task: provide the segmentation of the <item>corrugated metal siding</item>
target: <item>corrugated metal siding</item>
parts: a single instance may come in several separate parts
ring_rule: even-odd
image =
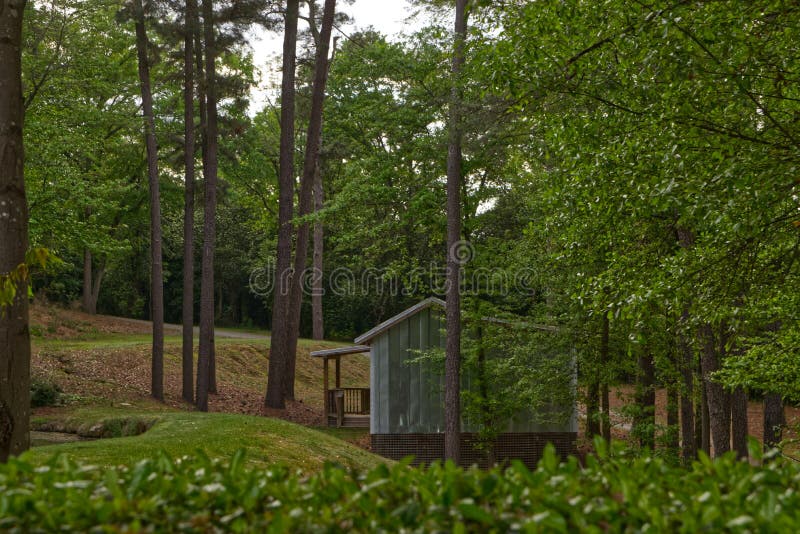
[[[409,432],[421,432],[423,415],[420,409],[420,399],[423,393],[423,388],[420,386],[423,379],[423,366],[419,364],[407,366],[409,371],[408,376],[409,387],[408,408]],[[408,321],[409,347],[420,347],[420,324],[423,313],[410,317]],[[410,354],[409,357],[416,357],[416,354]]]
[[[418,352],[438,347],[443,349],[445,344],[443,312],[435,308],[428,308],[399,322],[372,340],[371,361],[371,434],[439,433],[444,431],[444,372],[433,362],[407,363],[419,356]],[[539,424],[532,410],[526,410],[507,425],[506,432],[577,432],[577,420],[575,416],[565,425]],[[464,420],[461,425],[464,432],[476,432],[480,430],[480,422]],[[472,378],[466,373],[462,373],[462,388],[472,388]]]

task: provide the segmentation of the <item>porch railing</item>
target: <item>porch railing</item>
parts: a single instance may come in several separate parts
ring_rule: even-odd
[[[342,409],[342,415],[353,414],[366,415],[370,413],[370,388],[336,388],[328,391],[328,404],[331,415],[339,415],[339,410]]]

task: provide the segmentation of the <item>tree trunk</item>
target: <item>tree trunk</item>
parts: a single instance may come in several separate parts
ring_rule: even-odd
[[[713,456],[718,457],[730,450],[730,410],[728,397],[721,383],[710,380],[710,375],[719,369],[720,365],[718,348],[713,330],[710,325],[704,325],[701,330],[701,335],[703,339],[701,358],[702,375],[706,386],[711,444]]]
[[[681,394],[680,398],[682,450],[682,457],[686,465],[696,457],[695,426],[694,383],[694,375],[695,361],[693,349],[686,335],[682,333],[679,335],[678,346],[682,379]],[[688,308],[685,308],[680,322],[684,325],[688,324],[689,315]]]
[[[703,417],[696,417],[697,411],[695,400],[694,375],[696,367],[693,348],[686,333],[680,332],[678,342],[679,357],[681,358],[680,367],[683,380],[681,391],[681,420],[682,454],[683,460],[687,464],[697,456],[698,443],[702,441],[702,432],[696,432],[696,422],[701,421]],[[694,235],[692,231],[678,225],[678,216],[677,211],[675,215],[676,227],[676,236],[679,246],[684,249],[690,249],[694,244]],[[683,329],[688,328],[690,313],[689,303],[684,305],[680,322]]]
[[[194,304],[194,260],[195,158],[194,76],[194,49],[195,29],[197,18],[197,0],[186,0],[184,54],[184,152],[185,174],[183,245],[182,335],[182,399],[190,404],[194,402],[193,348]]]
[[[218,394],[217,378],[216,373],[216,348],[215,339],[212,335],[212,339],[210,344],[209,371],[209,375],[208,392],[211,394]]]
[[[22,24],[25,1],[0,0],[0,208],[0,274],[9,274],[24,263],[28,244],[28,211],[24,178],[23,122],[24,118],[21,77],[21,58]],[[17,281],[16,295],[11,303],[0,310],[0,462],[6,462],[11,455],[17,455],[29,448],[30,388],[30,344],[28,320],[28,280]]]
[[[90,314],[96,314],[100,288],[105,272],[105,265],[101,265],[95,270],[93,270],[92,254],[87,247],[84,251],[83,283],[82,304],[83,311]]]
[[[764,398],[764,439],[763,441],[765,450],[778,446],[782,438],[782,430],[785,420],[782,397],[778,394],[772,393],[767,393]]]
[[[746,392],[743,388],[739,387],[734,390],[731,399],[732,440],[733,444],[733,448],[736,452],[738,458],[743,459],[748,458],[747,436],[748,436],[748,401]]]
[[[312,338],[315,340],[324,340],[324,333],[323,303],[322,299],[324,291],[323,278],[324,229],[322,221],[318,219],[314,221],[313,258],[313,272],[312,303]],[[320,165],[317,165],[314,181],[314,195],[315,211],[318,215],[322,209],[324,200],[323,197],[324,193],[320,169]]]
[[[151,282],[151,300],[150,304],[153,333],[152,348],[151,394],[156,400],[164,401],[163,374],[163,316],[164,312],[163,293],[161,216],[157,148],[148,55],[148,42],[145,27],[144,11],[141,0],[134,0],[137,56],[145,129],[148,174],[150,194]]]
[[[446,348],[445,371],[445,458],[458,464],[460,460],[461,422],[460,389],[461,339],[460,283],[462,258],[459,250],[461,235],[461,200],[462,158],[461,75],[465,59],[464,48],[466,37],[467,21],[466,0],[456,0],[455,27],[452,65],[451,96],[449,110],[449,142],[447,164],[447,260],[446,287]]]
[[[699,381],[701,389],[701,401],[699,409],[700,413],[700,431],[699,436],[700,450],[703,450],[706,454],[711,455],[710,416],[709,412],[707,383],[702,378],[702,373]]]
[[[304,165],[301,181],[298,215],[303,217],[311,213],[312,195],[314,180],[318,165],[322,128],[324,100],[328,74],[328,56],[336,3],[336,0],[325,0],[319,41],[316,52],[315,67],[309,123],[307,132]],[[286,380],[284,385],[286,399],[294,400],[294,392],[296,351],[299,334],[300,315],[305,283],[304,277],[307,261],[310,224],[305,222],[298,227],[295,248],[294,274],[292,281],[289,304],[289,320],[287,325],[286,348]]]
[[[204,138],[206,150],[204,157],[204,220],[203,249],[201,265],[201,300],[199,346],[196,403],[199,411],[208,411],[208,396],[214,381],[211,374],[214,369],[211,364],[214,348],[214,260],[216,229],[215,220],[216,214],[217,164],[217,152],[218,136],[217,113],[216,72],[215,66],[216,52],[212,0],[203,0],[202,5],[205,48],[205,62],[206,128]]]
[[[600,385],[598,379],[598,371],[596,363],[589,372],[590,376],[590,381],[587,386],[586,413],[586,435],[587,439],[592,440],[596,435],[600,434],[600,416],[599,412],[600,404]]]
[[[644,448],[653,449],[655,445],[655,368],[652,353],[648,347],[644,347],[638,359],[638,383],[635,397],[638,408],[638,413],[634,421],[635,434],[639,437],[640,446]]]
[[[667,389],[667,434],[668,438],[667,443],[671,453],[675,453],[676,457],[679,455],[680,442],[679,423],[679,396],[677,387],[674,384]]]
[[[601,432],[606,442],[611,442],[611,425],[610,410],[609,379],[607,373],[605,373],[601,380],[600,390],[601,420]],[[603,328],[601,340],[600,356],[601,370],[606,371],[610,361],[609,338],[610,340],[610,320],[606,314],[603,321]]]
[[[299,10],[299,0],[287,0],[283,49],[283,64],[281,97],[279,183],[278,237],[271,328],[271,335],[267,389],[265,399],[265,405],[270,408],[285,409],[285,388],[287,367],[286,344],[288,332],[288,323],[291,255],[292,251],[292,225],[294,194],[295,76],[297,25]]]
[[[92,306],[93,281],[92,260],[92,256],[91,252],[87,247],[84,250],[83,275],[82,310],[86,313],[95,314],[96,310]]]

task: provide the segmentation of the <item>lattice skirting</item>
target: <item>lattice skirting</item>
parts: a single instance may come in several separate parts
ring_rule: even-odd
[[[503,463],[517,458],[531,469],[535,468],[542,455],[546,443],[553,443],[558,455],[563,459],[575,452],[576,433],[562,432],[543,432],[541,433],[505,433],[498,436],[493,445],[492,451],[495,463]],[[371,451],[391,459],[398,460],[410,455],[414,456],[413,465],[427,464],[444,458],[444,434],[371,434]],[[477,448],[477,434],[461,433],[461,464],[465,467],[476,464],[482,468],[487,468],[489,455],[486,449]]]

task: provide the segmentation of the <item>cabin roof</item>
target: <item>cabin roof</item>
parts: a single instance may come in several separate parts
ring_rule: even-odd
[[[406,319],[430,307],[435,306],[445,308],[445,302],[438,298],[434,297],[430,297],[381,323],[367,332],[358,337],[353,341],[357,344],[369,344],[370,341],[379,335]]]
[[[351,346],[341,347],[337,348],[314,351],[309,354],[313,357],[328,358],[338,356],[361,353],[365,353],[370,351],[370,347],[365,345],[355,345]]]

